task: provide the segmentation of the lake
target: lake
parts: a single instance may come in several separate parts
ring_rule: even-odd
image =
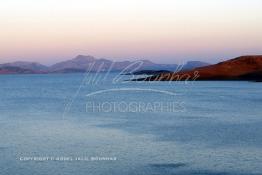
[[[172,175],[176,174],[187,175],[215,175],[222,174],[231,175],[240,174],[244,175],[262,174],[262,83],[230,81],[182,82],[135,82],[123,81],[130,78],[125,76],[119,78],[117,73],[103,74],[94,74],[10,75],[0,76],[0,175],[35,175],[56,174],[67,175],[71,174],[80,175],[90,174],[95,175],[122,175],[126,174],[145,175]]]

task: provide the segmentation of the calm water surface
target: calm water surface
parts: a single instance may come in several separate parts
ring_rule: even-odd
[[[134,82],[112,81],[116,74],[103,75],[101,79],[94,77],[99,82],[91,83],[82,79],[96,76],[86,77],[82,74],[58,74],[54,75],[14,75],[0,76],[0,175],[37,175],[56,174],[67,175],[71,174],[80,175],[122,175],[126,174],[149,175],[171,175],[175,174],[188,175],[192,174],[203,175],[214,175],[223,174],[230,175],[241,174],[245,175],[262,174],[262,84],[249,82],[201,82],[181,83],[155,82],[151,83],[145,82]],[[145,103],[164,102],[174,102],[184,110],[170,111],[114,111],[108,112],[87,110],[87,102],[101,103],[106,102],[141,102]],[[104,160],[90,161],[22,161],[21,158],[30,157],[45,157],[43,156],[64,157],[116,157],[115,161]],[[86,95],[100,90],[103,92],[87,97]],[[125,91],[104,91],[111,89],[121,89]],[[164,92],[175,93],[175,95],[169,95]]]

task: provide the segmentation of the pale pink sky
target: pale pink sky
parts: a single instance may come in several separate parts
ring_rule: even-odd
[[[43,0],[9,0],[0,2],[0,63],[10,61],[21,60],[36,61],[48,64],[67,59],[72,58],[79,54],[90,55],[118,60],[135,59],[149,59],[156,62],[175,63],[182,60],[201,60],[211,62],[215,62],[221,59],[225,59],[245,54],[262,54],[262,0],[217,0]]]

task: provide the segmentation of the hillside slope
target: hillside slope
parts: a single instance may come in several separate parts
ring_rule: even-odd
[[[145,79],[140,79],[138,80],[153,81],[171,81],[194,80],[258,80],[258,81],[262,79],[261,75],[262,69],[262,55],[253,55],[249,56],[243,56],[232,59],[227,61],[221,62],[217,64],[212,65],[194,69],[190,71],[184,71],[176,73],[166,73],[155,76],[148,77]]]

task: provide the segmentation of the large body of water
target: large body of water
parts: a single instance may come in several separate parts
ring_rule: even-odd
[[[188,83],[168,82],[134,82],[112,81],[116,74],[103,75],[102,79],[89,74],[86,78],[90,76],[95,78],[98,82],[83,81],[85,74],[57,74],[53,75],[10,75],[0,76],[0,175],[72,175],[122,175],[126,174],[135,175],[188,175],[192,174],[203,175],[216,175],[220,174],[235,175],[262,174],[262,84],[250,82],[192,82]],[[178,108],[173,111],[166,110],[122,111],[118,109],[110,111],[89,110],[86,105],[90,102],[98,104],[116,102],[154,104],[154,102],[175,102]],[[69,158],[69,160],[49,160],[44,161],[26,160],[31,157],[62,157]],[[103,158],[108,157],[117,160],[75,160],[76,157],[85,159],[95,157]]]

